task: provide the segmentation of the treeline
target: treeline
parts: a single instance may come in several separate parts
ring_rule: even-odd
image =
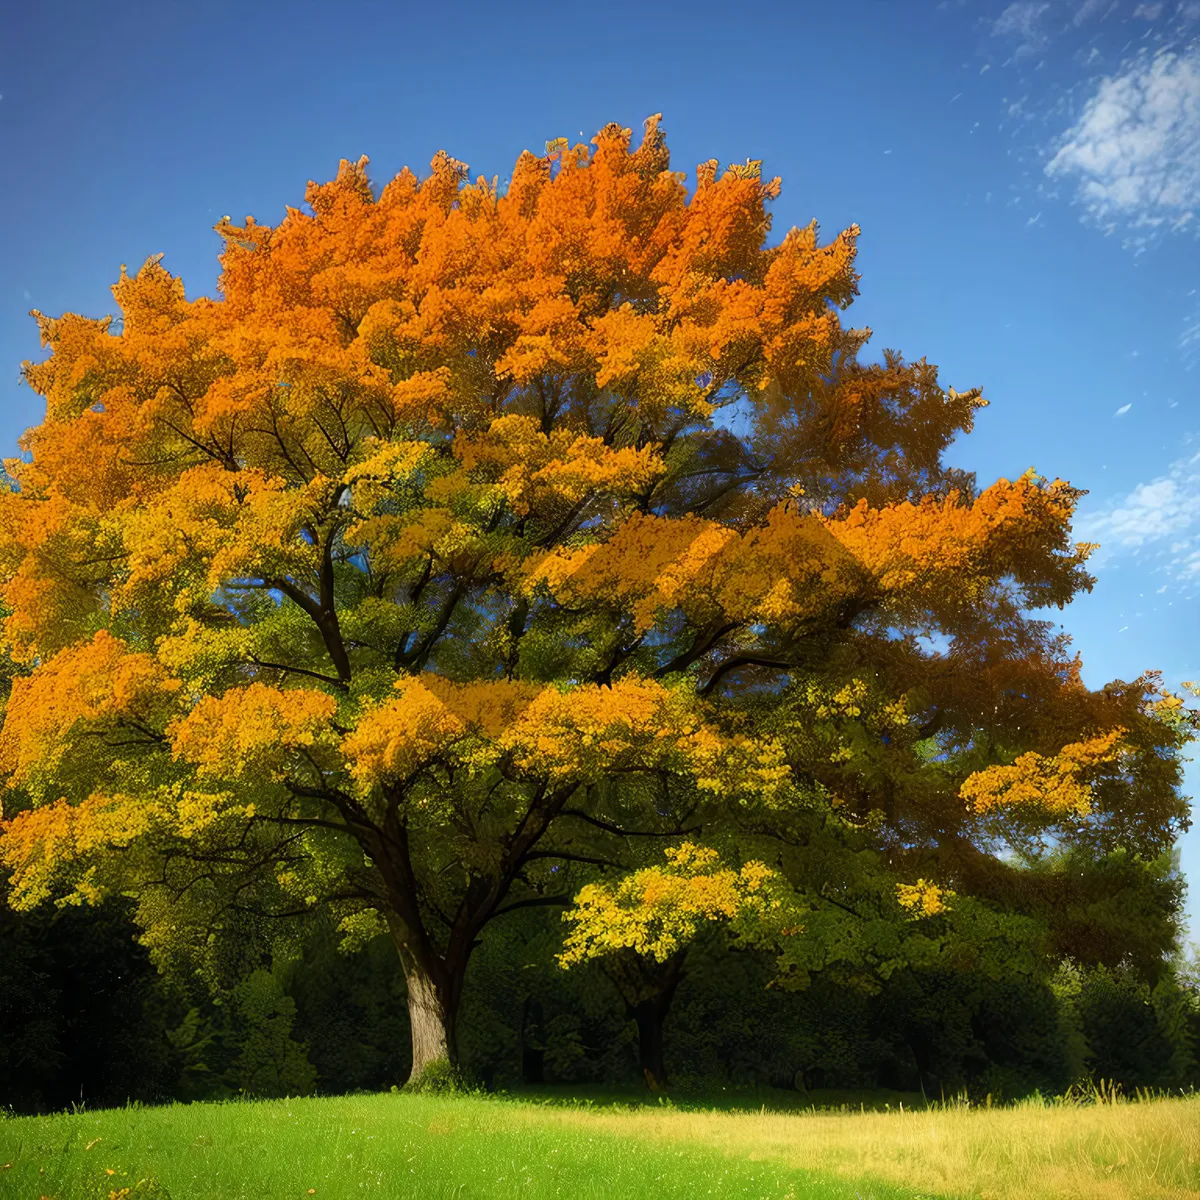
[[[144,1102],[382,1090],[405,1082],[411,1057],[404,975],[392,944],[384,937],[351,954],[341,953],[330,930],[310,931],[291,960],[246,965],[239,979],[214,994],[205,982],[158,974],[119,901],[99,907],[15,913],[0,905],[0,1106],[21,1113]],[[771,961],[753,951],[732,951],[715,936],[694,946],[666,1021],[666,1055],[673,1086],[681,1092],[764,1086],[799,1089],[891,1088],[936,1097],[961,1094],[1013,1099],[1032,1092],[1057,1093],[1086,1078],[1112,1080],[1123,1088],[1178,1089],[1200,1084],[1200,984],[1195,961],[1085,968],[1066,961],[1039,977],[990,978],[974,971],[898,970],[872,993],[820,975],[802,992],[774,989]],[[637,1029],[615,988],[595,965],[564,972],[554,960],[563,935],[556,911],[531,909],[511,915],[488,935],[472,964],[460,1024],[461,1062],[467,1074],[485,1088],[509,1089],[540,1082],[585,1086],[630,1084],[639,1080]]]

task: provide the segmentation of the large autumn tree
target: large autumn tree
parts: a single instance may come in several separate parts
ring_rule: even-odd
[[[1092,693],[1034,608],[1062,604],[1091,583],[1069,531],[1077,490],[1029,474],[982,489],[941,457],[985,401],[941,386],[927,361],[858,361],[869,334],[840,320],[856,292],[854,227],[822,245],[815,224],[768,246],[767,202],[779,193],[758,167],[700,164],[690,194],[652,117],[639,148],[614,124],[585,144],[521,154],[505,192],[440,153],[423,181],[405,169],[376,196],[360,159],[273,226],[222,220],[221,298],[191,300],[155,257],[113,287],[123,320],[36,316],[51,356],[25,368],[48,413],[26,436],[0,516],[5,648],[20,666],[0,737],[7,788],[2,846],[16,905],[93,900],[114,887],[137,895],[148,942],[166,954],[188,903],[209,903],[213,931],[241,914],[331,909],[348,933],[389,930],[407,973],[415,1075],[455,1052],[454,1024],[469,955],[489,919],[552,894],[565,863],[596,860],[595,839],[713,827],[729,814],[767,833],[803,813],[876,829],[898,873],[979,874],[1012,839],[1090,833],[1155,853],[1181,829],[1178,706],[1148,678]],[[836,875],[812,888],[812,909],[840,904]]]

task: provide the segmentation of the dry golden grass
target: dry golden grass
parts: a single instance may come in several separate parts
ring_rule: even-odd
[[[1030,1103],[1010,1108],[953,1108],[883,1113],[741,1114],[644,1109],[630,1112],[538,1109],[536,1120],[555,1118],[569,1125],[620,1133],[623,1137],[698,1142],[743,1157],[776,1159],[797,1167],[828,1171],[849,1179],[868,1176],[941,1196],[976,1197],[982,1200],[1131,1200],[1200,1197],[1200,1095],[1180,1098],[1077,1106]]]

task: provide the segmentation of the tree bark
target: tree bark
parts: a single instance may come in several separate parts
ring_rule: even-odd
[[[413,960],[405,964],[412,1047],[412,1065],[408,1082],[416,1083],[431,1065],[443,1061],[452,1068],[457,1066],[456,1023],[456,1007],[447,994],[447,989],[438,986],[430,972],[424,970]]]
[[[431,1065],[444,1061],[452,1070],[458,1066],[456,1021],[466,963],[465,957],[456,971],[449,962],[434,954],[420,955],[413,950],[407,930],[401,921],[392,917],[388,922],[405,975],[411,1032],[412,1064],[407,1084],[417,1084]]]

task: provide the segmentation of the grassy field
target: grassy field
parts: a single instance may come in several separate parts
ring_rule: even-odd
[[[1200,1197],[1200,1097],[1075,1107],[1028,1104],[1012,1108],[821,1112],[736,1111],[672,1105],[562,1104],[549,1090],[539,1098],[429,1097],[400,1094],[115,1110],[0,1121],[0,1195],[7,1200],[68,1200],[317,1197],[593,1197],[776,1197],[794,1200],[910,1200],[949,1197],[1110,1200],[1138,1197]]]

